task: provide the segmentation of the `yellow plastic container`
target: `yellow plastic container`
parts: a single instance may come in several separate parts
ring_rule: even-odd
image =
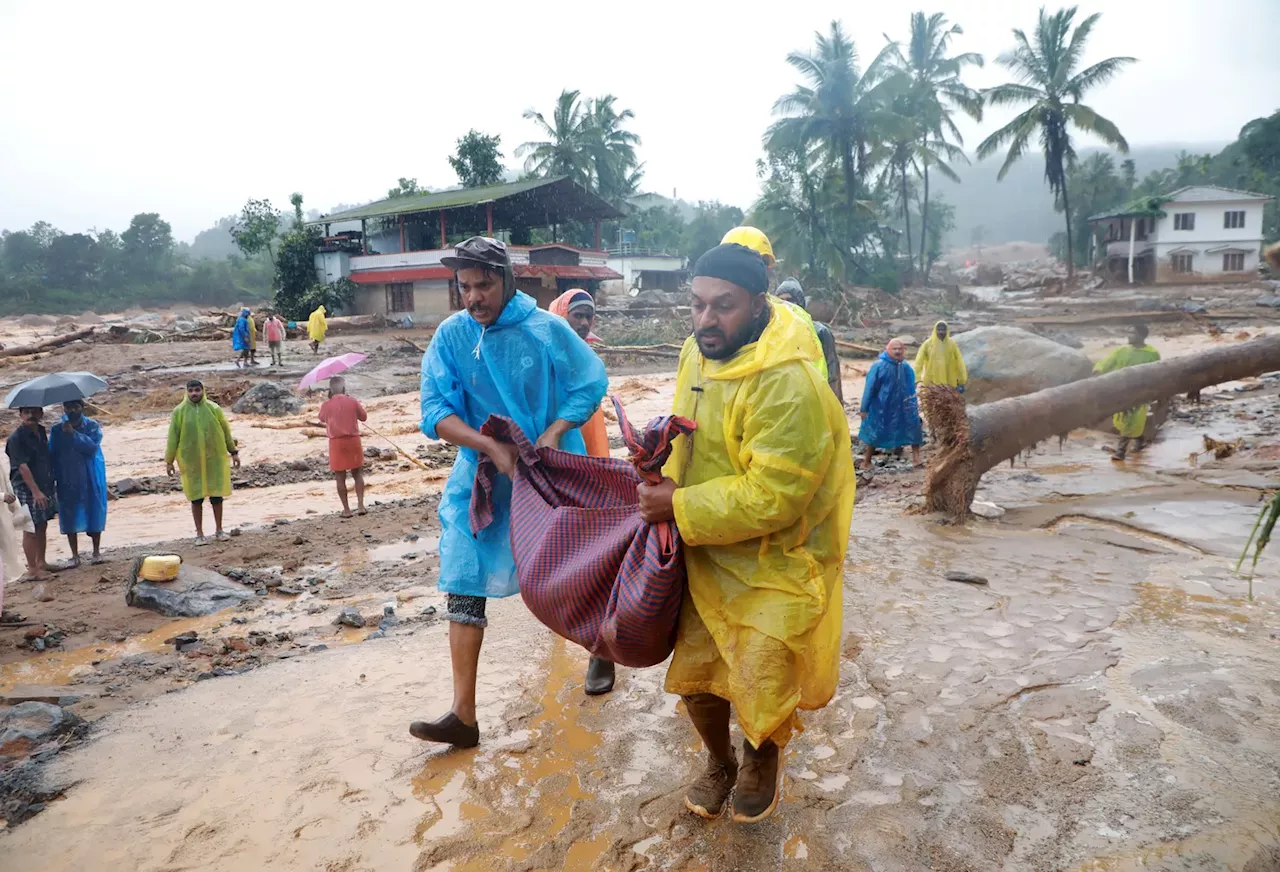
[[[177,555],[153,555],[145,558],[138,573],[138,577],[151,582],[165,582],[174,580],[178,575],[181,563],[181,557]]]

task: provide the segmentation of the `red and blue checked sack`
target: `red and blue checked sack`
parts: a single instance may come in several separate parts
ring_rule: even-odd
[[[657,483],[675,437],[694,430],[694,422],[670,415],[653,420],[645,431],[637,433],[628,422],[621,404],[614,399],[622,435],[632,454],[631,460],[590,457],[547,448],[537,449],[514,422],[498,416],[489,417],[480,432],[518,447],[519,459],[512,491],[510,533],[520,590],[527,607],[545,626],[596,655],[628,667],[648,667],[662,662],[672,652],[686,575],[678,534],[673,523],[645,524],[639,516],[637,488],[643,481]],[[491,459],[481,456],[469,511],[473,532],[479,532],[493,520],[493,482],[500,473]]]

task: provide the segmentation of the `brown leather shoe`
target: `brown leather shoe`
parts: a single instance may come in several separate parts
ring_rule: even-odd
[[[735,758],[723,761],[717,760],[714,756],[708,755],[706,769],[688,788],[685,798],[686,807],[695,814],[705,819],[712,820],[721,816],[738,776],[738,765]]]
[[[782,771],[780,763],[780,749],[771,741],[766,741],[760,749],[753,748],[745,739],[743,745],[744,757],[741,773],[733,799],[732,821],[742,823],[753,823],[769,817],[775,809],[780,798]]]
[[[451,711],[431,722],[415,721],[410,724],[410,735],[422,740],[448,744],[461,748],[475,748],[479,742],[479,733],[478,724],[467,725]]]

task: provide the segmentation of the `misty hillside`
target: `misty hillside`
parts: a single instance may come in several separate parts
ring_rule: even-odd
[[[956,208],[955,227],[948,239],[950,245],[967,246],[972,241],[974,227],[983,227],[983,241],[990,243],[1017,241],[1044,242],[1054,233],[1063,230],[1063,217],[1054,210],[1052,196],[1044,179],[1044,160],[1036,155],[1029,154],[1012,167],[1003,182],[996,178],[1003,159],[1002,154],[969,166],[958,164],[954,167],[961,179],[960,185],[932,173],[930,179],[931,188]],[[1137,178],[1141,179],[1149,172],[1176,165],[1178,154],[1183,151],[1194,153],[1217,153],[1226,143],[1134,147],[1128,156],[1117,156],[1117,164],[1126,157],[1135,160]],[[1077,154],[1080,160],[1101,149],[1083,149]]]

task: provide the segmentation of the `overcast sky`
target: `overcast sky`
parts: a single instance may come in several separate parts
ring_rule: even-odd
[[[548,113],[562,87],[615,95],[636,114],[647,191],[748,205],[756,194],[755,163],[774,100],[798,81],[784,55],[812,44],[813,32],[842,17],[866,64],[890,37],[906,38],[910,6],[805,0],[734,6],[701,2],[581,3],[274,2],[68,2],[0,0],[0,228],[19,229],[43,218],[70,233],[92,227],[122,229],[137,211],[158,211],[184,240],[254,197],[266,197],[285,209],[290,191],[303,191],[308,209],[377,199],[403,175],[437,189],[457,184],[445,157],[468,128],[500,134],[508,166],[517,167],[513,149],[536,134],[520,113],[531,106]],[[1227,142],[1250,119],[1280,108],[1279,0],[1166,0],[1160,3],[1082,2],[1080,15],[1103,11],[1085,62],[1115,55],[1133,55],[1141,61],[1088,100],[1135,144]],[[1038,3],[1032,0],[949,0],[928,6],[966,28],[955,49],[982,52],[989,64],[971,77],[976,88],[1006,79],[993,59],[1011,44],[1011,27],[1033,28]],[[1001,120],[963,126],[969,148]]]

